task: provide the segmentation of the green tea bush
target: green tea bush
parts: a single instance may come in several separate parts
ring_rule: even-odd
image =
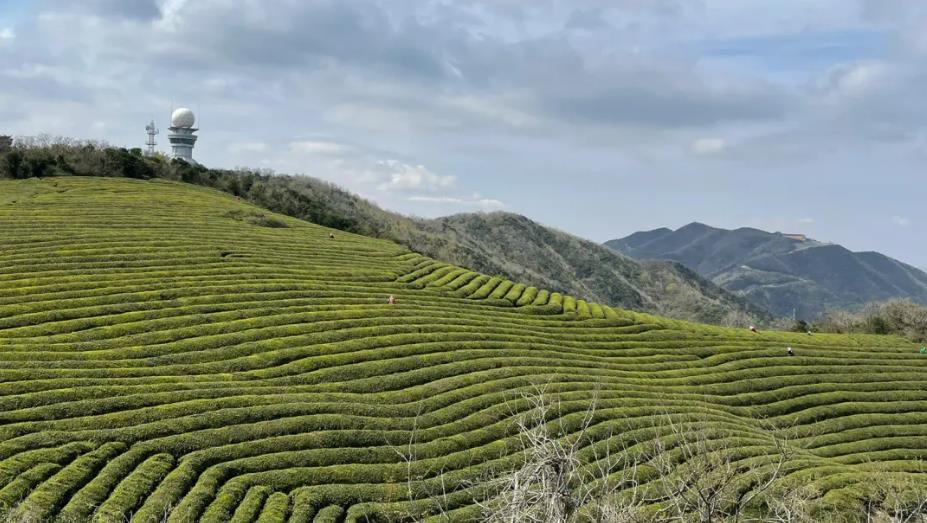
[[[286,523],[289,516],[289,506],[290,500],[288,494],[281,492],[275,492],[269,496],[257,520],[258,523]]]
[[[538,294],[538,289],[534,287],[529,287],[524,290],[521,296],[516,303],[517,306],[522,306],[531,305],[534,301]]]
[[[526,287],[523,283],[515,283],[509,290],[503,298],[507,300],[514,304],[518,302],[525,291]]]
[[[530,304],[534,306],[543,306],[549,304],[551,296],[550,292],[546,290],[540,290]],[[557,303],[553,305],[558,305]]]
[[[342,507],[335,505],[331,505],[318,511],[313,523],[339,523],[343,517],[345,513],[344,509]]]
[[[58,178],[0,182],[0,493],[1,517],[80,521],[186,522],[191,521],[480,521],[506,475],[523,466],[533,453],[517,423],[537,415],[536,393],[552,400],[534,434],[554,435],[571,448],[572,462],[595,489],[611,484],[636,485],[638,495],[662,499],[660,478],[685,479],[699,464],[685,445],[685,434],[705,434],[705,455],[730,461],[731,492],[745,494],[756,484],[756,473],[769,470],[785,436],[790,449],[780,482],[813,485],[816,503],[838,502],[852,508],[903,500],[869,487],[902,477],[923,488],[927,435],[927,359],[905,338],[862,334],[753,332],[687,323],[614,308],[438,262],[383,240],[337,231],[271,213],[212,190],[159,180]],[[271,228],[249,222],[261,217],[287,225]],[[758,502],[751,517],[771,508]],[[272,186],[255,178],[258,191]]]
[[[174,466],[174,458],[168,454],[158,454],[147,459],[120,482],[109,497],[99,506],[94,515],[95,521],[105,522],[123,519],[133,512],[161,481]]]
[[[242,501],[236,509],[231,521],[234,523],[249,523],[257,520],[265,501],[272,491],[266,487],[258,486],[250,489]]]

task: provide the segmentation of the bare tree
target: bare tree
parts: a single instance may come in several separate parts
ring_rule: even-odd
[[[502,475],[491,473],[476,483],[495,494],[489,499],[473,499],[482,511],[482,520],[491,523],[644,523],[676,521],[682,523],[740,522],[803,523],[822,521],[822,513],[848,517],[857,522],[864,513],[849,514],[846,507],[827,505],[816,486],[784,480],[785,471],[798,452],[790,433],[794,427],[778,428],[760,419],[761,432],[744,434],[718,423],[705,423],[705,416],[662,413],[654,418],[654,438],[638,440],[593,427],[599,402],[595,394],[579,421],[547,387],[539,387],[532,393],[522,393],[510,413],[521,451],[518,468]],[[898,480],[881,485],[868,509],[871,523],[926,523],[927,495],[912,475],[898,474]],[[405,449],[396,450],[407,465],[408,495],[417,521],[436,508],[416,510],[412,485],[415,431]],[[746,437],[747,446],[742,452],[731,448],[730,437]],[[633,447],[626,446],[625,440],[634,441]]]
[[[875,498],[867,504],[867,522],[906,523],[922,523],[927,522],[927,492],[925,492],[923,480],[915,481],[910,474],[901,473],[888,475],[877,483]]]
[[[598,401],[595,395],[584,413],[578,430],[570,432],[563,424],[562,410],[560,400],[551,400],[545,388],[540,388],[533,394],[523,394],[520,398],[528,402],[530,410],[514,417],[519,441],[524,450],[522,463],[518,469],[500,477],[489,479],[490,489],[499,493],[488,501],[476,500],[483,512],[484,521],[496,523],[567,523],[582,513],[583,519],[606,523],[634,523],[641,520],[639,511],[644,501],[636,495],[636,462],[627,467],[621,467],[623,461],[609,451],[607,447],[601,452],[592,445],[593,459],[592,464],[584,464],[579,455],[580,450],[588,443],[587,432],[593,420]],[[624,498],[617,495],[622,488],[632,495]]]
[[[768,444],[772,451],[763,463],[747,459],[739,459],[721,437],[732,435],[721,428],[710,431],[703,425],[688,419],[681,423],[668,414],[663,414],[658,434],[653,443],[652,457],[649,463],[658,475],[656,491],[661,500],[662,507],[654,514],[658,520],[687,522],[694,519],[702,523],[726,520],[739,521],[747,507],[765,493],[781,475],[784,466],[794,453],[782,433],[768,428],[762,432],[768,436]]]
[[[720,325],[727,327],[735,327],[742,328],[752,324],[757,320],[745,311],[739,310],[732,310],[727,312],[720,322]]]
[[[819,500],[821,493],[814,485],[802,484],[793,487],[782,487],[770,490],[763,498],[767,507],[766,514],[763,520],[772,523],[813,523],[819,519],[813,516],[820,504]]]

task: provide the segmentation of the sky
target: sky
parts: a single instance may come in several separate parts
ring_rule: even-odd
[[[193,156],[208,166],[260,168],[327,179],[391,210],[427,217],[465,212],[502,210],[522,214],[547,225],[599,242],[658,227],[677,228],[694,220],[724,228],[748,227],[805,234],[859,251],[876,250],[923,268],[927,267],[927,178],[927,30],[927,3],[916,0],[139,0],[0,0],[0,134],[27,135],[47,134],[99,140],[126,147],[142,147],[149,119],[160,127],[159,148],[167,151],[166,129],[172,107],[188,106],[197,114],[200,137]]]

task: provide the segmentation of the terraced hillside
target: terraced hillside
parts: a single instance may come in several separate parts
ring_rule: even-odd
[[[728,452],[741,493],[757,488],[754,473],[782,465],[776,484],[813,484],[815,498],[844,509],[878,497],[877,487],[892,479],[927,486],[922,460],[927,454],[927,358],[897,338],[758,333],[701,326],[625,312],[439,263],[387,242],[330,230],[246,205],[223,193],[176,183],[122,179],[56,178],[0,182],[0,506],[8,520],[119,521],[391,521],[434,516],[436,520],[479,520],[485,514],[477,502],[493,497],[498,483],[487,480],[519,466],[527,455],[512,419],[533,406],[524,398],[541,385],[558,403],[547,423],[575,442],[582,470],[609,463],[605,476],[627,478],[614,493],[625,503],[633,487],[650,494],[643,503],[658,510],[667,500],[659,488],[666,477],[682,476],[691,463],[660,419],[706,431],[710,452]],[[654,441],[668,449],[672,471],[645,459]],[[780,458],[784,440],[790,450],[784,463]],[[795,346],[797,356],[786,356],[785,345]]]

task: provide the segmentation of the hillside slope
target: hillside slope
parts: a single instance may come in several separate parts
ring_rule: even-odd
[[[418,230],[433,238],[440,237],[455,247],[449,252],[440,249],[428,250],[428,243],[412,234],[403,243],[437,258],[492,274],[502,274],[512,279],[582,297],[588,300],[659,315],[708,323],[722,323],[740,314],[741,323],[770,318],[766,311],[730,294],[678,263],[651,261],[638,262],[595,243],[542,225],[520,215],[498,212],[495,213],[462,214],[431,220],[417,220]]]
[[[0,182],[0,507],[11,520],[120,521],[249,521],[402,521],[446,512],[451,521],[474,521],[482,518],[477,502],[495,493],[487,476],[519,466],[523,440],[513,430],[513,418],[531,407],[520,398],[543,386],[558,407],[543,418],[577,439],[583,464],[632,479],[639,488],[659,492],[665,477],[681,477],[699,456],[675,456],[666,475],[653,476],[653,466],[630,466],[646,458],[649,442],[679,443],[659,425],[662,418],[710,435],[711,455],[728,451],[742,489],[779,462],[778,434],[788,434],[788,452],[778,484],[810,484],[825,506],[862,510],[863,500],[881,500],[875,488],[897,477],[923,492],[927,478],[920,460],[927,456],[927,359],[898,338],[770,333],[709,327],[618,310],[437,262],[389,242],[333,230],[268,212],[209,189],[155,180],[56,178]],[[786,356],[785,345],[795,346],[797,356]]]
[[[12,178],[44,177],[57,175],[116,176],[178,180],[219,189],[271,210],[333,228],[396,241],[413,250],[444,261],[485,273],[502,274],[509,278],[612,305],[684,319],[715,323],[762,323],[770,318],[769,313],[724,290],[693,272],[677,265],[665,263],[640,263],[588,241],[545,227],[522,216],[504,213],[490,215],[468,214],[435,220],[415,219],[384,210],[357,196],[326,182],[306,176],[269,175],[265,173],[209,169],[180,162],[168,162],[158,157],[147,157],[121,149],[51,144],[43,147],[17,147],[0,154],[0,175]]]
[[[606,246],[636,259],[670,260],[681,263],[728,290],[779,316],[791,316],[795,312],[799,317],[813,319],[828,309],[843,308],[857,308],[869,302],[898,298],[908,298],[927,305],[927,273],[876,252],[852,252],[840,246],[809,240],[799,241],[782,235],[749,228],[725,230],[694,222],[675,231],[666,228],[632,234],[625,238],[606,242]]]

